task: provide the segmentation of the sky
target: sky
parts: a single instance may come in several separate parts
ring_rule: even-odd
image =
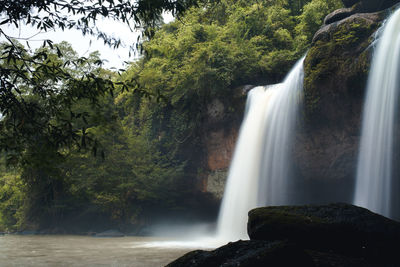
[[[135,59],[135,55],[129,56],[129,47],[136,42],[139,34],[138,32],[132,32],[127,25],[117,21],[109,20],[97,20],[97,26],[106,33],[112,36],[119,37],[122,41],[122,45],[117,49],[113,49],[104,44],[102,40],[97,40],[96,37],[87,36],[83,36],[79,30],[58,30],[46,32],[40,32],[36,29],[22,24],[18,29],[13,25],[4,25],[0,26],[3,31],[10,36],[20,38],[19,40],[22,44],[26,44],[24,38],[29,38],[30,36],[29,43],[30,47],[34,49],[40,47],[45,39],[49,39],[56,43],[66,41],[70,43],[75,51],[77,51],[80,56],[87,56],[92,52],[99,51],[102,59],[106,60],[104,67],[109,68],[113,67],[119,69],[125,67],[124,61],[132,61]],[[173,20],[172,14],[164,14],[164,22],[167,23]]]

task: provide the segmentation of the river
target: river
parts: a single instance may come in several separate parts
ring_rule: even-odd
[[[43,235],[4,235],[0,237],[0,266],[122,266],[145,267],[157,267],[164,266],[175,259],[192,250],[203,248],[195,243],[181,242],[175,242],[171,240],[151,237],[98,238],[85,236]]]

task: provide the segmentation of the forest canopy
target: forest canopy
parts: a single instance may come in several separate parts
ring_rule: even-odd
[[[1,6],[2,25],[21,19],[40,27],[61,27],[66,19],[74,27],[89,27],[98,16],[106,16],[123,21],[128,18],[139,23],[154,21],[162,10],[170,10],[180,15],[179,19],[165,25],[157,25],[142,44],[142,56],[122,73],[104,69],[98,53],[80,59],[68,43],[55,44],[48,41],[42,48],[32,51],[13,39],[8,39],[0,45],[2,55],[0,62],[1,79],[0,128],[1,167],[0,186],[0,230],[47,229],[61,227],[66,231],[89,231],[95,222],[102,222],[99,228],[115,226],[135,232],[166,214],[180,214],[186,210],[190,216],[195,216],[192,211],[217,206],[211,197],[198,191],[197,185],[204,144],[202,137],[206,122],[207,104],[217,98],[228,107],[227,113],[239,114],[243,112],[233,93],[238,86],[276,83],[280,81],[297,59],[306,53],[314,33],[322,25],[325,15],[342,6],[339,0],[246,1],[238,0],[203,1],[189,8],[194,3],[183,1],[138,1],[139,6],[131,7],[125,15],[118,12],[119,4],[131,5],[130,1],[96,1],[93,10],[82,1],[51,1],[24,1],[27,9],[21,9],[11,2]],[[53,24],[44,17],[34,17],[30,12],[32,6],[47,13]],[[59,11],[63,8],[79,16],[74,23]]]

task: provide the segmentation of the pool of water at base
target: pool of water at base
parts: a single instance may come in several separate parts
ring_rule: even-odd
[[[200,242],[178,241],[168,238],[142,237],[100,238],[85,236],[49,235],[4,235],[0,237],[0,266],[122,266],[145,267],[157,267],[164,266],[175,259],[190,251],[197,249],[203,249],[210,250],[220,245],[210,242]]]

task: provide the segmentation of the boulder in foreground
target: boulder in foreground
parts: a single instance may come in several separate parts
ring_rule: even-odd
[[[197,250],[189,253],[169,264],[168,267],[196,267],[239,266],[246,267],[269,266],[303,266],[326,267],[330,266],[351,267],[373,267],[400,266],[400,260],[397,255],[400,250],[400,223],[374,213],[366,209],[347,204],[338,203],[329,205],[311,206],[285,206],[258,208],[249,212],[248,231],[251,240],[233,242],[212,251],[205,251]]]
[[[198,250],[190,252],[166,266],[169,267],[217,267],[222,266],[226,267],[231,266],[251,267],[264,266],[280,266],[284,267],[299,266],[314,266],[312,258],[301,249],[294,244],[286,241],[269,242],[267,241],[243,241],[239,241],[230,243],[215,250],[211,251],[206,251]]]
[[[398,257],[397,255],[400,250],[400,223],[374,213],[366,209],[348,204],[339,203],[335,204],[316,206],[283,206],[259,208],[249,211],[248,232],[251,240],[289,240],[304,248],[322,251],[332,251],[346,255],[357,256],[363,257],[375,261],[390,262]]]

